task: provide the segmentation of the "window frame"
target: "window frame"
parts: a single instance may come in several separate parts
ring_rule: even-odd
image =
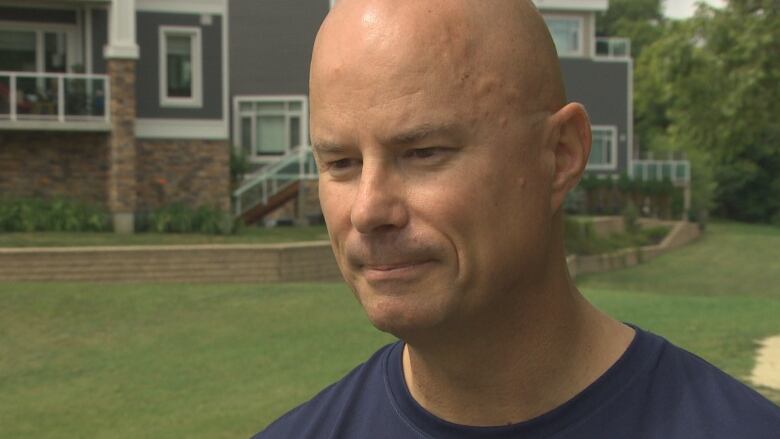
[[[266,164],[275,162],[281,157],[292,152],[296,145],[291,145],[289,122],[289,118],[296,116],[300,119],[299,134],[302,145],[308,145],[309,140],[308,125],[308,95],[242,95],[234,96],[233,109],[233,143],[239,152],[244,150],[242,135],[242,121],[246,116],[251,118],[251,130],[248,160],[252,163]],[[288,139],[285,151],[280,154],[273,153],[263,154],[257,154],[255,147],[257,140],[257,117],[264,114],[271,116],[276,115],[271,113],[261,113],[254,109],[250,111],[241,110],[241,104],[247,103],[282,103],[286,105],[293,103],[301,103],[301,111],[289,110],[289,106],[278,114],[285,116],[285,135]]]
[[[0,26],[4,31],[19,32],[33,32],[36,36],[35,52],[36,60],[36,66],[35,73],[47,73],[45,67],[45,33],[64,33],[66,37],[65,54],[66,58],[65,63],[65,73],[72,73],[74,65],[83,64],[84,58],[84,53],[82,47],[82,40],[79,33],[79,28],[77,24],[32,22],[22,21],[8,21],[0,20]]]
[[[618,130],[616,126],[612,125],[594,125],[591,127],[592,135],[592,139],[595,138],[595,131],[601,131],[608,132],[611,143],[609,154],[611,160],[607,163],[591,164],[589,155],[588,162],[586,165],[586,170],[616,170],[618,165]],[[592,141],[591,149],[595,146]]]
[[[564,53],[559,52],[557,45],[556,48],[556,52],[559,57],[585,57],[585,37],[584,33],[585,29],[585,21],[584,17],[576,15],[552,14],[544,13],[543,17],[551,37],[554,40],[552,36],[552,31],[548,23],[548,19],[575,22],[578,24],[579,28],[577,39],[577,43],[578,47],[576,51],[571,51]]]
[[[169,26],[165,25],[159,27],[159,98],[161,107],[184,108],[201,108],[203,104],[203,79],[202,56],[202,37],[201,28],[196,26]],[[191,72],[192,97],[176,97],[168,95],[168,67],[167,36],[190,36],[191,58],[192,67]]]

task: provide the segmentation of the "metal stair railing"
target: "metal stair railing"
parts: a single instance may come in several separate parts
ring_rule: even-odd
[[[298,146],[275,162],[263,169],[259,174],[243,184],[233,192],[234,212],[236,216],[240,216],[259,204],[267,204],[270,197],[278,193],[290,184],[298,181],[318,179],[318,174],[312,151],[309,146]]]

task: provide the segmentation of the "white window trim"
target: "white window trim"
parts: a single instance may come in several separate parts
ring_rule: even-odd
[[[224,14],[226,9],[228,0],[189,0],[185,1],[177,0],[136,0],[136,10],[151,12],[169,12],[191,14],[195,13],[200,14]]]
[[[240,95],[234,96],[233,107],[233,145],[240,151],[243,146],[241,143],[241,122],[242,116],[240,110],[240,104],[244,103],[267,102],[299,102],[302,104],[301,111],[301,127],[300,134],[301,142],[308,146],[309,140],[309,121],[308,96],[304,95]],[[254,154],[254,144],[249,146],[252,153],[248,157],[251,163],[263,164],[272,163],[278,161],[281,156],[277,155],[273,155],[263,156]],[[252,129],[252,139],[254,143],[256,126],[253,120]]]
[[[610,162],[605,164],[592,164],[588,163],[586,166],[586,170],[616,170],[618,162],[618,137],[617,135],[618,131],[616,126],[610,125],[593,125],[591,129],[593,131],[599,130],[600,131],[609,131],[610,133],[611,141]]]
[[[188,26],[160,26],[159,31],[159,94],[161,107],[186,108],[199,108],[203,106],[203,89],[202,48],[202,40],[200,27]],[[167,35],[185,35],[191,37],[192,71],[192,97],[187,98],[179,97],[171,97],[167,95]]]
[[[539,10],[545,11],[549,9],[560,10],[576,10],[602,12],[608,9],[608,0],[532,0]]]
[[[42,34],[45,32],[63,32],[67,35],[66,58],[66,72],[73,73],[72,66],[82,63],[84,57],[79,30],[78,24],[52,23],[27,22],[17,21],[0,21],[0,29],[11,31],[27,31],[36,33],[36,72],[44,72],[45,68],[44,51],[44,43]]]
[[[579,23],[578,42],[578,50],[576,51],[564,53],[558,53],[558,56],[562,58],[573,57],[585,57],[584,46],[584,34],[585,26],[584,17],[571,15],[559,14],[552,14],[546,13],[542,15],[545,19],[549,18],[559,20],[575,21]],[[548,30],[552,36],[552,34],[548,25]],[[557,53],[557,46],[556,51]]]

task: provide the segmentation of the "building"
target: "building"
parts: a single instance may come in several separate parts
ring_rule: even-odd
[[[232,196],[234,213],[254,222],[277,210],[276,216],[316,216],[316,171],[308,148],[308,69],[312,41],[333,0],[0,0],[0,194],[18,197],[71,196],[106,206],[113,215],[115,231],[133,231],[135,216],[174,202],[213,206],[229,212]],[[607,0],[535,0],[549,26],[559,52],[569,99],[585,103],[593,121],[594,143],[588,170],[606,175],[647,171],[647,165],[633,161],[630,42],[620,38],[595,38],[595,13],[607,9]],[[231,189],[230,172],[231,151],[250,165],[240,185]],[[660,165],[651,172],[666,173]]]
[[[225,211],[229,210],[229,103],[227,2],[222,0],[179,1],[161,0],[20,0],[0,2],[0,193],[18,197],[74,197],[106,206],[112,214],[115,231],[132,232],[135,215],[174,202],[214,206]]]

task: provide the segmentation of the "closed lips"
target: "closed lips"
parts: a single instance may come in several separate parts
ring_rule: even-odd
[[[388,271],[392,270],[405,268],[423,264],[430,261],[419,261],[415,262],[394,263],[390,264],[364,264],[363,267],[367,269],[381,271]]]

